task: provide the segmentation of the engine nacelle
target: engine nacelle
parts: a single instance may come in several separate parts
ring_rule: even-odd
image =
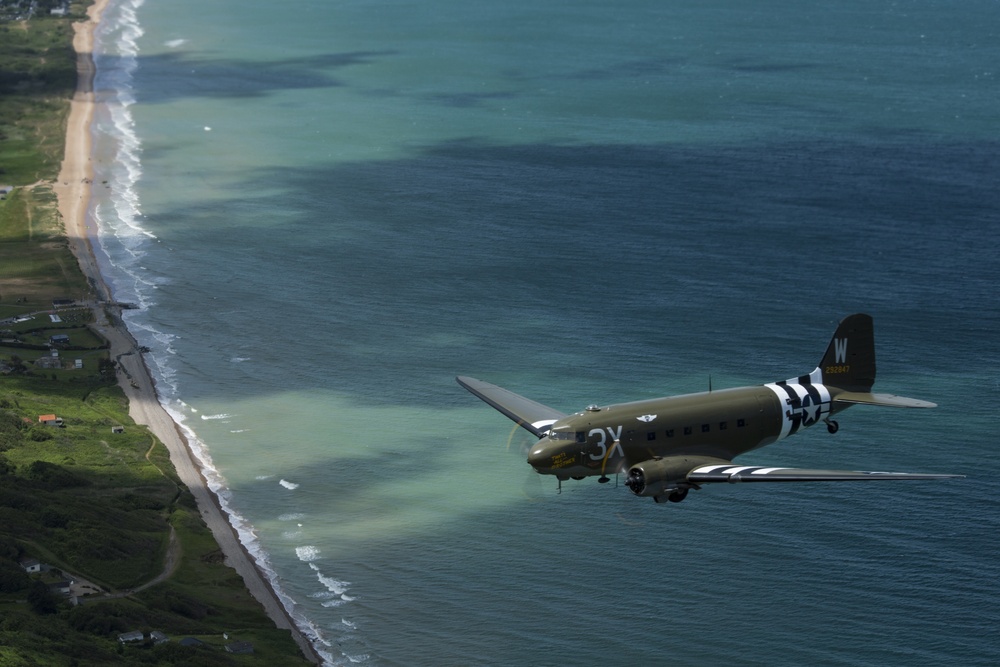
[[[694,469],[706,465],[730,463],[722,459],[700,456],[673,456],[651,459],[640,463],[629,468],[624,484],[637,496],[654,497],[665,495],[677,490],[685,490],[695,486],[687,481],[687,474]]]

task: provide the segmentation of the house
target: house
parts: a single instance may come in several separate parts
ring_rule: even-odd
[[[249,642],[242,641],[238,641],[226,645],[225,650],[230,653],[241,655],[252,655],[254,651],[253,645]]]
[[[120,634],[118,637],[118,641],[123,644],[127,643],[136,642],[140,642],[144,640],[144,635],[142,631],[133,631],[126,633]]]
[[[68,335],[62,334],[57,334],[50,336],[49,341],[51,345],[67,345],[70,343],[70,339]]]
[[[71,591],[72,582],[67,580],[62,580],[57,582],[49,584],[49,589],[52,593],[66,595],[70,595]]]
[[[157,630],[155,630],[150,633],[150,638],[155,645],[161,644],[169,641],[169,637],[162,632]]]
[[[36,559],[28,558],[20,561],[20,564],[25,571],[30,574],[39,573],[42,571],[42,564]]]
[[[34,365],[38,368],[45,369],[62,369],[62,361],[58,356],[50,355],[41,357],[34,361]],[[57,352],[55,349],[53,352]]]
[[[38,420],[39,423],[52,426],[56,426],[60,427],[64,426],[63,419],[58,417],[54,414],[48,414],[46,415],[39,415]]]

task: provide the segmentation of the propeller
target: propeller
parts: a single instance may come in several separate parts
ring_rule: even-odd
[[[620,440],[615,440],[610,448],[607,448],[603,459],[601,469],[601,475],[597,482],[604,484],[611,480],[606,475],[606,465],[611,452],[618,450],[620,450]]]
[[[519,453],[523,461],[534,444],[538,442],[538,438],[532,435],[518,424],[515,424],[507,439],[506,448],[508,452],[515,451]],[[522,490],[525,496],[531,500],[537,500],[546,495],[541,476],[527,465],[527,474],[522,485]]]

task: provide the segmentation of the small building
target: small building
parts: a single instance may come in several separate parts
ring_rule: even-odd
[[[117,638],[119,642],[123,644],[127,643],[138,642],[144,641],[144,635],[142,631],[134,631],[126,633],[120,634]]]
[[[58,356],[52,355],[49,355],[38,358],[34,363],[37,368],[44,369],[62,369],[62,361]]]
[[[13,186],[7,185],[0,185],[0,200],[5,199],[8,194],[13,190]]]
[[[169,637],[161,631],[155,630],[150,633],[150,638],[155,645],[161,644],[169,641]]]
[[[183,646],[196,648],[206,645],[202,641],[196,638],[192,637],[187,637],[179,641],[179,645]]]
[[[47,415],[39,415],[38,420],[39,423],[52,426],[56,426],[60,427],[64,426],[63,419],[58,417],[54,414],[49,414]]]
[[[52,303],[53,307],[57,309],[71,306],[75,304],[75,300],[64,298],[58,299],[53,299]]]
[[[37,559],[29,558],[20,561],[21,566],[28,574],[40,573],[42,570],[42,564]]]
[[[119,434],[124,433],[124,426],[118,425],[114,425],[116,426],[112,426],[111,431],[114,434]]]
[[[49,590],[53,593],[69,596],[71,592],[72,581],[62,580],[57,582],[49,584]]]
[[[230,653],[241,655],[251,655],[255,652],[253,646],[250,642],[238,641],[225,645],[225,650]]]
[[[70,339],[68,335],[62,334],[57,334],[50,336],[49,341],[51,345],[67,345],[70,343]]]

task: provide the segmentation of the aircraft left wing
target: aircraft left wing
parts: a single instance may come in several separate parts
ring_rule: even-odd
[[[722,465],[704,465],[693,469],[687,475],[687,480],[698,484],[705,483],[776,482],[821,482],[846,481],[920,480],[959,478],[964,478],[964,475],[861,471],[808,469],[756,466],[743,466],[730,463]]]
[[[553,422],[567,415],[549,407],[492,384],[468,377],[460,376],[455,379],[460,385],[522,427],[538,437],[542,437]]]

